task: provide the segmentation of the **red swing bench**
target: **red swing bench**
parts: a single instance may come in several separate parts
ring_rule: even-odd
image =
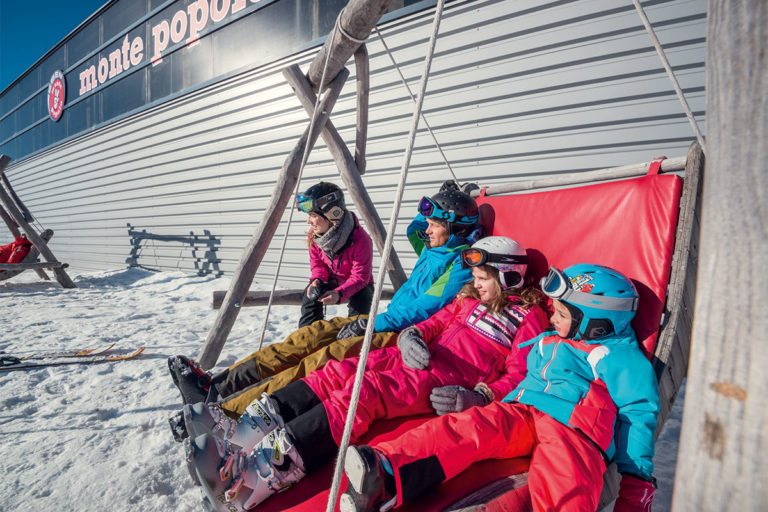
[[[698,145],[693,144],[686,160],[684,181],[679,175],[659,174],[661,161],[651,162],[646,175],[629,179],[547,191],[500,196],[481,194],[478,199],[482,222],[488,234],[510,236],[525,246],[532,260],[528,271],[542,277],[551,264],[560,268],[579,262],[599,263],[618,269],[633,279],[642,298],[633,325],[647,355],[652,359],[659,380],[661,404],[659,431],[669,413],[687,366],[696,260],[695,247],[697,232],[696,209],[703,158]],[[413,511],[463,510],[529,510],[530,502],[526,487],[528,459],[486,460],[476,464],[420,500],[401,509]],[[274,496],[258,507],[258,511],[318,511],[326,508],[334,462],[330,460],[326,468],[308,477],[285,493]],[[431,418],[422,416],[377,422],[361,442],[369,443],[393,438]],[[615,498],[619,479],[612,464],[606,472],[601,509]]]

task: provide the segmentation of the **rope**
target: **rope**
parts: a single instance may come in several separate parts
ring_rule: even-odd
[[[326,74],[328,68],[331,52],[329,47],[326,57],[321,78],[318,92],[310,121],[308,135],[301,162],[297,180],[289,206],[289,215],[287,227],[283,238],[279,257],[271,289],[264,321],[262,328],[258,350],[262,348],[268,323],[276,285],[283,259],[293,215],[295,209],[293,205],[298,194],[305,165],[308,159],[312,137],[312,133],[322,95],[322,87],[325,82]],[[331,44],[336,30],[335,26],[330,36]]]
[[[338,495],[346,451],[349,444],[353,424],[359,399],[365,367],[370,348],[374,325],[383,286],[383,282],[390,256],[399,212],[421,112],[437,37],[444,4],[444,0],[437,0],[434,20],[423,72],[420,85],[420,93],[414,109],[410,131],[396,196],[391,215],[386,239],[375,286],[371,310],[360,354],[344,429],[334,470],[333,480],[327,505],[326,512],[333,512]]]
[[[336,20],[334,30],[338,30],[343,36],[358,44],[363,44],[367,40],[363,39],[358,39],[349,34],[341,25],[341,17],[344,12],[345,8],[343,8],[340,12]],[[330,47],[329,50],[330,53]]]
[[[705,142],[696,120],[685,98],[684,94],[670,65],[668,60],[651,24],[638,0],[633,0],[633,3],[651,40],[671,82],[694,133],[704,154],[706,155]]]
[[[392,63],[394,68],[400,77],[401,81],[405,87],[414,103],[418,100],[413,94],[405,78],[395,60],[378,27],[375,27],[374,29]],[[455,173],[440,145],[431,127],[423,113],[419,113],[432,138],[438,151],[442,157],[453,179],[457,183],[459,183]]]

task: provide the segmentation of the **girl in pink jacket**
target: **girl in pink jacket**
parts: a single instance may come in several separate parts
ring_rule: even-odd
[[[518,344],[536,336],[548,326],[548,318],[541,306],[543,295],[533,287],[524,287],[527,258],[525,249],[507,237],[487,237],[462,253],[462,264],[472,267],[473,283],[467,285],[453,302],[428,319],[401,331],[397,346],[378,350],[369,354],[352,432],[352,442],[364,434],[375,420],[436,412],[441,415],[500,400],[524,378],[528,349],[519,349]],[[252,403],[237,423],[224,418],[220,429],[198,437],[192,442],[189,457],[192,475],[202,485],[213,510],[247,510],[326,464],[338,450],[350,401],[358,357],[332,362],[318,371]]]
[[[346,209],[342,190],[336,184],[320,182],[298,195],[296,203],[299,210],[308,214],[309,231],[308,236],[311,276],[303,298],[299,328],[324,318],[324,306],[348,302],[348,316],[353,316],[369,313],[373,290],[372,267],[372,240],[360,225],[355,215]]]

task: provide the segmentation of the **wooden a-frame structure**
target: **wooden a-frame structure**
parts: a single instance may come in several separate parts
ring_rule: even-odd
[[[368,229],[379,252],[384,253],[386,230],[360,177],[364,173],[368,118],[369,67],[367,50],[363,43],[387,8],[390,0],[350,0],[338,18],[336,27],[311,64],[306,75],[295,65],[284,70],[283,74],[310,117],[310,123],[283,164],[272,194],[272,201],[267,207],[263,218],[245,249],[227,292],[221,301],[217,317],[209,333],[199,358],[200,364],[205,368],[211,368],[216,362],[249,291],[251,283],[277,228],[299,178],[304,153],[311,151],[318,137],[322,137],[337,166],[341,177]],[[329,118],[349,73],[344,65],[353,54],[356,68],[357,98],[356,146],[354,157]],[[397,255],[393,249],[388,265],[388,275],[396,290],[407,278]],[[321,98],[317,109],[314,109],[319,93]],[[320,85],[323,75],[325,84]]]
[[[60,285],[65,288],[76,288],[75,284],[65,270],[68,265],[57,260],[47,244],[53,233],[50,229],[39,233],[30,224],[32,218],[27,208],[12,188],[11,184],[4,172],[11,159],[5,155],[0,155],[0,216],[13,236],[19,238],[22,230],[33,246],[29,253],[21,263],[9,264],[0,264],[0,281],[8,279],[26,270],[34,270],[42,279],[49,280],[49,278],[43,269],[51,269]],[[45,262],[37,262],[38,254],[45,258]]]

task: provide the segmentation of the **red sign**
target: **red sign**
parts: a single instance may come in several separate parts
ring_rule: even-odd
[[[62,71],[57,70],[52,75],[49,83],[47,100],[49,115],[54,122],[59,120],[62,116],[65,100],[66,93],[64,75]]]

